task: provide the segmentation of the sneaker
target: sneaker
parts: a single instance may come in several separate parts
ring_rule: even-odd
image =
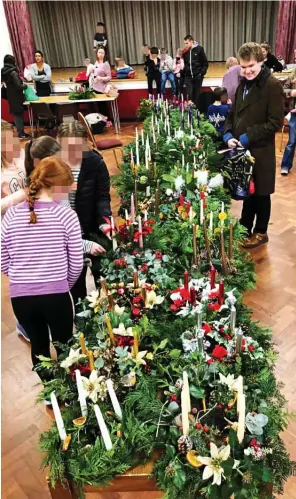
[[[283,176],[287,176],[289,173],[289,171],[287,167],[282,167],[281,170],[281,175]]]
[[[243,245],[243,248],[248,249],[252,249],[260,246],[267,243],[269,239],[267,233],[263,234],[259,233],[254,233],[250,238],[246,239],[246,240]]]
[[[23,337],[25,341],[30,342],[30,340],[26,332],[22,326],[18,323],[16,327],[16,331],[18,335]]]
[[[30,135],[26,133],[23,133],[18,136],[19,138],[19,139],[23,140],[30,139],[31,137]]]

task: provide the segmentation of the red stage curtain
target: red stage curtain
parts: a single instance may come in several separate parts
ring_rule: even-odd
[[[14,55],[19,68],[22,71],[29,64],[33,63],[33,55],[35,47],[30,16],[27,3],[25,0],[17,1],[4,0],[3,2],[5,14]]]
[[[294,63],[294,51],[296,48],[296,1],[280,1],[277,26],[276,49],[276,54],[277,56],[281,55],[286,63]]]

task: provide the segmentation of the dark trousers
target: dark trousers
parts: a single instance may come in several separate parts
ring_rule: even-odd
[[[186,93],[187,93],[189,100],[190,100],[195,104],[198,109],[199,107],[199,103],[200,91],[203,79],[199,76],[200,77],[194,77],[194,78],[187,76],[185,76]]]
[[[17,130],[18,136],[20,136],[24,134],[24,121],[23,119],[24,113],[23,111],[19,113],[14,113],[14,117],[15,125]]]
[[[184,82],[184,78],[180,77],[177,77],[175,74],[175,80],[176,92],[176,96],[179,98],[181,96],[183,89]]]
[[[271,209],[271,199],[270,195],[261,196],[259,195],[252,195],[243,202],[243,207],[240,222],[247,229],[250,236],[253,230],[254,233],[258,233],[265,234],[267,231],[270,217]],[[254,226],[255,216],[256,220],[255,227]]]
[[[79,311],[77,305],[79,299],[84,300],[87,295],[86,277],[87,273],[87,266],[84,266],[82,271],[78,279],[74,285],[71,289],[71,293],[73,300],[75,308],[76,313]],[[94,279],[96,287],[98,287],[98,281],[100,277],[100,272],[98,271],[94,271],[92,268],[92,272]]]
[[[41,361],[37,358],[40,354],[46,357],[50,357],[50,348],[49,329],[51,333],[52,341],[66,344],[72,336],[74,315],[72,299],[70,293],[59,293],[46,295],[17,297],[11,299],[14,313],[18,321],[27,333],[31,343],[31,354],[33,366],[35,366]],[[40,371],[38,373],[42,380],[49,379],[45,369],[44,373]]]
[[[160,94],[161,92],[161,74],[159,71],[156,71],[152,72],[148,72],[147,74],[148,86],[148,90],[149,94],[153,94],[153,81],[157,82],[156,83],[157,90],[157,94]]]
[[[99,102],[94,102],[95,111],[93,112],[98,113],[103,115],[107,117],[108,117],[108,104],[107,102],[103,102],[97,103]],[[94,93],[102,95],[104,93],[93,90],[94,92]]]

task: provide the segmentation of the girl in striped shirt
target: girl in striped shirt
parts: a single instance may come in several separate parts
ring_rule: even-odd
[[[67,164],[55,158],[46,158],[41,161],[31,174],[27,201],[10,208],[3,217],[1,241],[2,255],[1,270],[9,277],[12,306],[16,317],[30,338],[33,367],[39,363],[38,356],[50,357],[50,349],[49,328],[53,342],[65,343],[72,337],[74,313],[70,291],[82,271],[83,263],[83,254],[80,223],[74,211],[62,205],[60,201],[66,196],[73,182],[71,170]],[[46,373],[39,371],[41,379],[46,379]]]

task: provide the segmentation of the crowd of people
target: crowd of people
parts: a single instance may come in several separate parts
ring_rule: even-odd
[[[57,139],[45,135],[27,142],[24,149],[20,147],[19,138],[27,137],[18,119],[23,100],[24,83],[19,76],[13,56],[5,56],[2,74],[12,106],[19,139],[15,137],[12,124],[1,120],[1,156],[2,272],[9,276],[12,306],[22,334],[31,342],[33,366],[37,364],[39,355],[49,356],[49,329],[53,341],[66,342],[72,335],[75,304],[86,296],[86,280],[87,268],[85,261],[103,254],[106,250],[95,241],[97,235],[109,239],[109,221],[111,216],[109,172],[102,156],[88,145],[86,129],[76,120],[59,125]],[[284,115],[284,92],[290,99],[291,106],[289,142],[283,156],[282,173],[287,174],[292,166],[295,144],[296,104],[296,69],[284,85],[272,76],[270,68],[265,64],[266,56],[259,43],[246,43],[238,50],[238,59],[230,58],[227,62],[228,69],[223,80],[224,86],[214,89],[214,101],[208,111],[208,119],[216,128],[221,141],[230,149],[240,147],[250,149],[255,159],[254,175],[255,193],[245,200],[240,222],[248,231],[245,248],[253,248],[268,242],[268,228],[271,206],[271,196],[275,187],[275,134],[282,126]],[[179,49],[174,61],[165,50],[146,46],[145,65],[149,87],[152,94],[152,81],[156,82],[158,92],[165,91],[165,82],[169,80],[176,95],[183,90],[183,80],[193,102],[197,102],[202,81],[208,67],[208,62],[203,48],[189,34],[185,39],[185,51]],[[93,89],[102,94],[111,78],[110,64],[106,62],[106,49],[101,44],[95,47],[97,59],[90,72],[93,76]],[[32,69],[32,76],[39,85],[47,85],[50,78],[50,69],[43,61],[42,53],[38,50],[35,54],[36,63]],[[95,281],[100,275],[94,273]]]

